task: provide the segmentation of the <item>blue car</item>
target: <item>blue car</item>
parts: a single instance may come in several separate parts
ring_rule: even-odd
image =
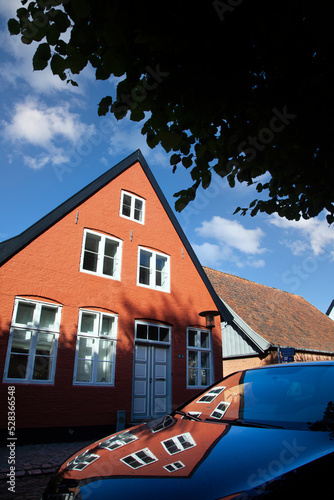
[[[67,459],[50,482],[43,496],[43,500],[158,499],[216,500],[261,498],[266,499],[283,499],[285,494],[293,498],[333,498],[334,482],[334,361],[322,362],[279,364],[236,372],[216,383],[170,414],[159,419],[137,425],[99,440]]]

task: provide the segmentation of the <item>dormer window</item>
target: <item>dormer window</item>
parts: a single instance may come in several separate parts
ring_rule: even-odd
[[[122,191],[121,198],[121,205],[120,214],[121,216],[138,222],[144,224],[145,200],[128,192]]]

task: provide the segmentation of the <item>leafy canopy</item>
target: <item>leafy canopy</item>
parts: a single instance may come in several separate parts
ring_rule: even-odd
[[[89,63],[95,70],[97,80],[106,80],[112,75],[124,78],[118,83],[116,101],[110,96],[103,97],[98,108],[99,116],[111,112],[120,120],[129,112],[131,120],[143,122],[142,132],[151,148],[160,143],[167,152],[172,152],[171,161],[174,170],[181,165],[191,171],[193,185],[177,193],[176,209],[180,211],[194,198],[198,187],[208,188],[213,171],[227,180],[232,188],[237,181],[255,185],[260,196],[247,207],[235,209],[242,213],[275,212],[290,219],[312,218],[326,208],[328,223],[334,222],[333,116],[334,60],[330,2],[320,0],[316,4],[299,0],[277,0],[174,1],[117,2],[112,0],[22,0],[16,19],[9,19],[8,26],[11,34],[20,35],[23,43],[40,42],[32,60],[34,70],[42,70],[50,64],[53,73],[76,86],[75,78]]]

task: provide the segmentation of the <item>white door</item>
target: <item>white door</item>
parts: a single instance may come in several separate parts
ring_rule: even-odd
[[[170,380],[169,357],[169,346],[163,346],[153,345],[142,343],[136,343],[134,353],[134,375],[133,398],[133,418],[139,420],[145,420],[165,415],[171,411],[170,404],[170,389],[171,385]]]

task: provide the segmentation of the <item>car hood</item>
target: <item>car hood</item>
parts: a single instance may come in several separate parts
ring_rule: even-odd
[[[307,464],[313,463],[334,451],[333,433],[244,426],[226,425],[222,423],[208,423],[191,421],[177,418],[171,427],[156,431],[145,425],[138,426],[95,443],[73,456],[60,467],[57,483],[62,480],[73,486],[73,491],[80,492],[82,500],[89,499],[107,498],[112,494],[113,498],[128,499],[134,496],[138,499],[156,498],[160,500],[173,498],[218,499],[257,488]]]

